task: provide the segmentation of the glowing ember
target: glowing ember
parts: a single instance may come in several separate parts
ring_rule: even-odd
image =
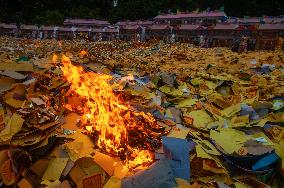
[[[81,56],[84,56],[88,54],[88,52],[84,50],[83,49],[80,53]]]
[[[91,72],[85,72],[81,66],[74,66],[68,57],[63,56],[61,69],[68,82],[71,84],[70,88],[84,100],[84,105],[82,108],[82,122],[87,130],[97,139],[97,146],[109,153],[114,154],[122,158],[125,162],[127,168],[132,168],[142,164],[148,164],[153,161],[153,156],[152,151],[155,144],[160,143],[159,139],[162,133],[161,128],[157,125],[155,120],[151,114],[142,112],[137,112],[127,105],[113,92],[113,89],[109,81],[113,78],[109,75],[102,74]],[[69,105],[67,109],[77,109]]]

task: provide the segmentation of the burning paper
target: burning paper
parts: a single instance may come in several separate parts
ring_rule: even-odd
[[[73,106],[67,108],[75,111],[79,109],[82,115],[82,122],[85,128],[97,142],[97,146],[107,152],[118,156],[125,161],[127,168],[132,168],[142,164],[150,164],[153,160],[153,153],[154,147],[160,145],[160,141],[163,131],[157,124],[154,118],[150,113],[138,112],[135,111],[123,101],[123,99],[114,93],[112,86],[109,82],[111,81],[112,77],[108,75],[91,72],[87,72],[80,66],[73,65],[68,57],[63,56],[61,69],[66,79],[71,85],[70,87],[72,91],[83,99],[83,107]]]

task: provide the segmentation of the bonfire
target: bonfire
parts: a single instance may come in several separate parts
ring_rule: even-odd
[[[98,148],[110,154],[120,157],[125,163],[126,168],[130,169],[138,166],[139,165],[147,165],[154,161],[153,151],[161,146],[161,138],[165,133],[163,128],[158,125],[154,117],[149,113],[139,112],[124,102],[122,97],[121,97],[113,91],[113,87],[111,83],[112,76],[85,70],[83,66],[73,64],[68,57],[62,55],[62,64],[61,69],[65,78],[70,84],[70,88],[74,93],[82,98],[83,102],[83,106],[75,106],[65,105],[68,109],[76,112],[80,111],[82,118],[82,123],[84,128],[94,140]]]

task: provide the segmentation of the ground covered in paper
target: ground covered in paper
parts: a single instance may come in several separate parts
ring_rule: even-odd
[[[188,44],[167,44],[159,42],[138,43],[114,42],[104,42],[94,43],[80,40],[66,41],[44,40],[26,40],[0,37],[0,186],[9,187],[18,186],[22,188],[31,187],[145,187],[158,187],[279,187],[283,185],[284,167],[284,55],[283,51],[262,51],[242,53],[236,53],[224,48],[207,49],[194,47]],[[148,113],[155,118],[155,124],[162,129],[163,137],[159,136],[137,141],[152,144],[153,161],[127,169],[123,157],[99,148],[96,140],[81,120],[82,114],[80,110],[86,106],[82,97],[72,90],[71,85],[63,74],[61,60],[64,54],[72,63],[87,72],[111,76],[110,84],[115,95],[119,95],[125,104],[131,107],[131,111]],[[165,176],[164,172],[170,172]]]

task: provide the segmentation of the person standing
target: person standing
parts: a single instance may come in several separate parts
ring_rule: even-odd
[[[39,36],[40,40],[44,39],[43,38],[43,33],[44,32],[40,31]]]
[[[170,43],[174,43],[175,41],[175,35],[174,32],[171,36],[170,41]]]
[[[137,33],[136,37],[136,41],[139,42],[141,42],[141,38],[139,33]]]
[[[102,33],[99,33],[98,41],[102,41],[103,37],[102,39]]]
[[[199,42],[199,47],[203,47],[204,43],[204,36],[202,35],[200,35]]]

